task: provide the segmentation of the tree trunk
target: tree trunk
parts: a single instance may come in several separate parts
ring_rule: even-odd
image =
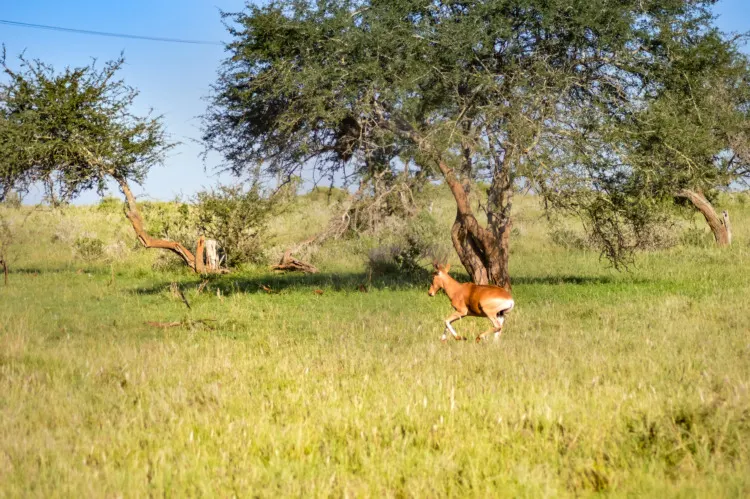
[[[132,225],[137,237],[144,247],[151,248],[165,249],[171,251],[180,257],[186,265],[197,272],[195,257],[190,251],[178,242],[153,238],[145,231],[142,217],[138,209],[135,198],[132,193],[126,180],[115,176],[115,180],[118,182],[127,202],[126,216]]]
[[[488,192],[487,209],[488,227],[494,236],[496,242],[499,242],[499,255],[495,258],[498,262],[497,275],[494,282],[510,291],[509,260],[509,246],[512,227],[512,220],[513,178],[511,174],[511,165],[512,155],[507,150],[502,158],[496,153],[492,155],[494,165],[492,182]]]
[[[206,241],[204,236],[200,236],[197,245],[195,257],[195,269],[197,273],[201,274],[205,274],[205,268],[204,257]]]
[[[490,218],[490,230],[480,226],[471,208],[468,193],[468,183],[462,184],[457,177],[454,169],[445,162],[437,149],[416,130],[405,121],[391,122],[381,113],[379,117],[383,126],[404,137],[409,139],[436,163],[455,200],[457,209],[456,219],[452,228],[451,235],[454,248],[473,282],[477,284],[493,284],[501,286],[510,292],[511,288],[508,266],[510,227],[510,190],[512,183],[508,174],[504,182],[507,208],[503,210],[504,216],[500,217]],[[471,173],[471,150],[464,146],[464,179]]]
[[[703,215],[711,230],[718,246],[723,247],[730,246],[732,239],[731,227],[728,212],[724,210],[722,218],[719,217],[713,207],[702,192],[683,189],[677,193],[677,197],[685,198],[689,200],[698,211]]]
[[[510,278],[508,270],[508,246],[510,232],[509,228],[510,220],[497,220],[492,230],[482,227],[472,212],[466,190],[456,178],[452,169],[445,162],[439,161],[438,165],[453,195],[457,205],[457,213],[451,233],[452,242],[461,262],[475,284],[492,284],[500,286],[510,291],[511,287]]]

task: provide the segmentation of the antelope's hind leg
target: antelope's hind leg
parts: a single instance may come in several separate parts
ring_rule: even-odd
[[[480,343],[484,337],[490,333],[494,333],[494,338],[497,340],[500,336],[504,320],[504,318],[502,315],[498,316],[496,312],[495,314],[488,313],[487,316],[492,324],[492,328],[491,328],[477,336],[476,343]]]
[[[502,333],[502,329],[504,325],[505,320],[504,311],[502,313],[501,311],[497,317],[496,315],[496,319],[499,324],[499,325],[498,329],[494,332],[494,340],[497,341],[500,339]]]

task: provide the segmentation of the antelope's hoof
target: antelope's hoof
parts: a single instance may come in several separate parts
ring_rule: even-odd
[[[447,343],[447,338],[442,337],[440,340],[443,344]]]
[[[475,341],[477,344],[481,342],[482,340],[483,339],[479,336],[477,336],[475,340]]]
[[[462,336],[458,336],[457,335],[456,340],[461,341],[466,341],[467,339],[467,338]]]

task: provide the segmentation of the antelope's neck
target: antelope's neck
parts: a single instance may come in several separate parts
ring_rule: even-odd
[[[447,295],[452,300],[459,291],[461,286],[462,285],[447,274],[444,279],[444,288]]]

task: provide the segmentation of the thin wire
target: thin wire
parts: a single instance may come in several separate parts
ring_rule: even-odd
[[[222,42],[198,40],[193,40],[173,38],[144,36],[118,33],[106,32],[78,29],[28,23],[0,19],[0,24],[21,27],[65,32],[82,34],[122,38],[143,40],[164,42],[209,45],[223,45]]]

